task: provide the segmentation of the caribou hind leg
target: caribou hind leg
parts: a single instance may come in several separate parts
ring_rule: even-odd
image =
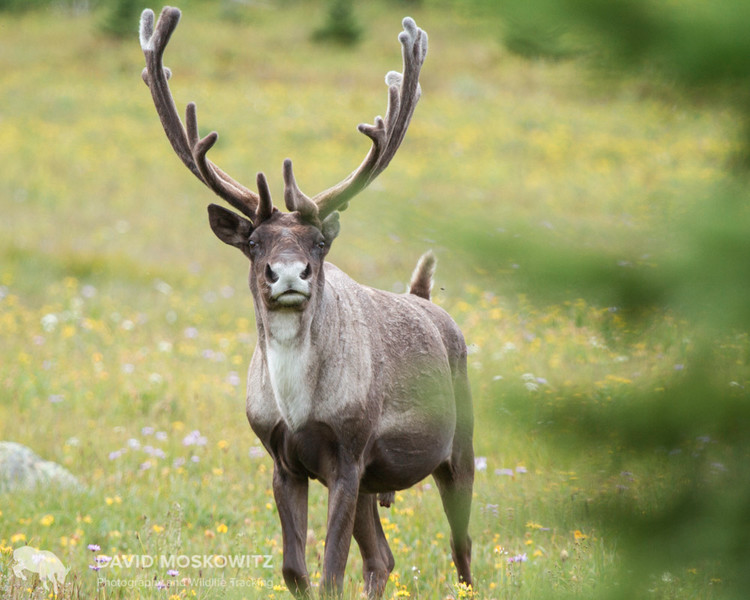
[[[451,530],[451,546],[453,559],[458,575],[459,581],[469,585],[473,584],[471,573],[471,539],[468,533],[472,496],[474,473],[473,432],[473,420],[469,384],[464,371],[463,376],[457,377],[455,385],[457,412],[457,424],[453,444],[453,449],[450,459],[442,464],[432,473],[438,487],[443,505]]]
[[[389,547],[382,528],[378,512],[376,495],[362,493],[358,495],[353,535],[360,549],[363,561],[363,572],[365,588],[368,598],[378,599],[382,596],[390,573],[394,566],[395,562]]]
[[[448,463],[444,463],[432,474],[440,492],[443,505],[451,530],[451,547],[453,559],[460,582],[472,585],[471,565],[471,540],[468,531],[472,494],[473,480],[473,465],[469,468],[456,468]]]

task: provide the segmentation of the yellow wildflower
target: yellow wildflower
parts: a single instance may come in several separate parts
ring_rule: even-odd
[[[48,514],[44,516],[39,520],[40,524],[46,527],[50,526],[54,523],[54,519],[55,520],[53,515]]]

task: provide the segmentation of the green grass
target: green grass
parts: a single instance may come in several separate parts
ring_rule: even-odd
[[[727,158],[736,148],[733,112],[655,93],[637,77],[603,86],[578,62],[528,62],[502,52],[492,26],[450,6],[427,3],[408,7],[432,41],[422,80],[424,94],[403,148],[386,173],[342,215],[342,232],[329,258],[364,284],[401,291],[420,253],[432,246],[439,258],[435,296],[462,327],[472,350],[470,365],[476,416],[475,453],[487,461],[477,473],[471,528],[478,598],[601,597],[619,589],[632,598],[721,598],[731,588],[720,565],[699,552],[656,572],[634,568],[626,528],[614,514],[656,518],[699,473],[701,489],[729,490],[736,475],[715,465],[738,465],[748,456],[693,422],[638,453],[617,428],[602,432],[601,423],[642,405],[646,425],[702,366],[695,351],[707,333],[680,305],[633,314],[617,307],[608,270],[600,289],[585,293],[594,276],[567,258],[596,257],[618,273],[652,269],[685,255],[683,223],[722,180]],[[98,16],[43,12],[0,17],[0,164],[0,340],[0,439],[20,442],[69,468],[85,484],[85,492],[11,494],[0,497],[0,591],[11,598],[47,598],[36,579],[21,583],[10,575],[11,550],[27,543],[52,551],[70,568],[63,598],[226,598],[285,597],[281,572],[281,535],[270,489],[271,469],[244,417],[244,374],[256,339],[244,260],[209,232],[204,205],[214,200],[172,155],[139,74],[144,63],[136,39],[114,43],[97,32]],[[223,20],[221,10],[190,5],[165,55],[178,105],[197,100],[202,131],[217,129],[222,136],[211,159],[248,183],[262,169],[280,205],[282,159],[292,157],[302,190],[317,191],[341,179],[360,162],[369,144],[354,128],[385,110],[384,73],[401,65],[396,37],[403,9],[395,3],[377,2],[357,7],[367,32],[360,46],[345,50],[309,42],[310,25],[322,21],[324,3],[249,4],[241,19]],[[383,519],[397,563],[386,597],[464,598],[451,563],[447,527],[435,487],[428,481],[401,493]],[[271,567],[183,569],[172,579],[162,565],[100,570],[135,587],[98,587],[90,543],[109,556],[270,556]],[[748,381],[748,336],[721,332],[710,376],[742,400]],[[312,485],[308,563],[314,582],[320,575],[325,523],[325,489]],[[347,568],[349,597],[359,597],[361,561],[353,546]],[[205,582],[236,580],[250,587],[201,586]],[[206,445],[184,445],[195,429]],[[178,584],[162,592],[152,585],[171,580]]]

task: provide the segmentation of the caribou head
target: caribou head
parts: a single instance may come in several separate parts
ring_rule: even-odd
[[[404,71],[387,73],[388,105],[385,117],[357,128],[373,142],[361,165],[339,183],[311,197],[299,190],[289,158],[283,163],[285,213],[274,207],[265,175],[257,174],[257,192],[237,182],[205,156],[219,136],[217,132],[199,137],[195,103],[188,104],[183,126],[167,83],[171,72],[163,66],[163,52],[180,19],[180,10],[166,6],[156,24],[152,10],[142,12],[139,38],[147,62],[142,76],[149,88],[165,132],[176,154],[198,179],[236,210],[212,204],[208,208],[211,229],[224,242],[241,250],[251,263],[249,282],[255,306],[258,341],[248,372],[247,415],[252,428],[274,460],[273,490],[281,521],[284,553],[283,574],[288,587],[297,597],[310,595],[311,586],[305,563],[308,479],[318,479],[329,488],[328,517],[321,594],[341,594],[348,549],[353,536],[363,556],[366,592],[372,597],[381,597],[394,562],[379,520],[377,501],[388,507],[396,490],[405,489],[431,474],[437,483],[451,530],[451,546],[459,580],[471,585],[469,519],[474,465],[472,443],[473,418],[466,366],[466,346],[460,331],[446,312],[429,302],[435,259],[429,252],[418,262],[407,295],[397,295],[359,285],[324,259],[339,231],[339,213],[386,168],[402,142],[421,92],[418,79],[427,51],[427,35],[406,17],[400,37]]]

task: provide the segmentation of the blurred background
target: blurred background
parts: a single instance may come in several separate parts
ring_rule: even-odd
[[[402,148],[386,172],[342,214],[342,231],[328,258],[362,283],[401,293],[418,256],[431,247],[439,258],[434,297],[461,324],[469,344],[476,417],[477,483],[472,524],[478,597],[741,598],[750,587],[747,517],[750,512],[749,434],[750,207],[750,4],[741,0],[372,0],[184,1],[182,20],[164,56],[178,108],[196,100],[201,133],[220,132],[210,158],[237,179],[252,185],[257,170],[267,173],[277,205],[281,204],[281,163],[290,156],[301,188],[310,195],[344,178],[364,158],[370,143],[355,127],[386,111],[385,72],[401,69],[397,34],[407,13],[431,36],[421,80],[423,95]],[[10,492],[0,496],[0,543],[6,550],[27,541],[54,550],[72,570],[65,598],[96,591],[87,571],[85,545],[96,540],[112,554],[168,543],[165,530],[182,528],[181,551],[220,551],[249,538],[278,553],[278,520],[266,506],[270,463],[260,455],[244,417],[244,373],[256,339],[244,258],[209,232],[204,206],[214,200],[172,154],[139,73],[144,65],[136,33],[143,0],[0,0],[0,439],[19,442],[64,465],[85,484],[85,493]],[[456,585],[434,491],[425,486],[399,500],[389,535],[399,564],[387,594],[415,597],[459,597],[470,592]],[[315,561],[325,523],[314,512],[308,563]],[[7,550],[0,564],[5,592],[12,589]],[[186,435],[198,429],[209,441],[197,451]],[[158,445],[150,439],[151,429],[165,432]],[[355,550],[348,569],[356,583]]]

